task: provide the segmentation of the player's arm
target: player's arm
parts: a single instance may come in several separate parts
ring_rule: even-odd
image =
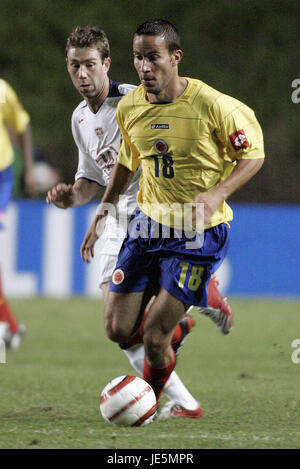
[[[118,203],[119,195],[125,193],[136,171],[131,171],[125,166],[117,161],[112,172],[111,177],[106,189],[102,198],[101,203],[97,211],[98,213],[102,213],[98,210],[101,210],[101,205],[105,203],[109,203],[114,204]]]
[[[33,194],[34,190],[33,166],[33,147],[32,142],[31,127],[29,123],[28,123],[24,131],[20,133],[17,133],[17,138],[24,160],[24,178],[26,194],[30,196]]]
[[[226,200],[230,195],[240,188],[246,183],[259,171],[263,164],[264,158],[263,136],[261,128],[252,109],[240,102],[223,94],[218,100],[216,100],[210,111],[210,121],[211,129],[215,136],[226,151],[228,157],[236,164],[233,170],[228,177],[205,193],[198,194],[194,201],[197,203],[204,203],[204,225],[208,224],[212,216],[218,208],[220,204]]]
[[[87,179],[80,178],[72,185],[70,184],[60,183],[55,186],[47,192],[46,201],[48,204],[52,203],[59,208],[65,209],[82,205],[89,202],[91,200],[100,192],[100,194],[104,192],[104,188],[100,186],[95,182]]]
[[[264,157],[257,159],[243,159],[239,160],[230,176],[222,182],[205,193],[198,194],[195,199],[195,203],[200,203],[204,204],[204,225],[208,224],[212,216],[218,208],[220,204],[224,201],[233,193],[240,188],[246,183],[259,171],[262,166],[264,161]]]
[[[115,205],[119,199],[119,195],[125,192],[131,181],[135,173],[136,172],[130,170],[118,162],[117,162],[114,168],[108,185],[97,210],[97,214],[85,236],[80,249],[82,260],[86,262],[90,262],[91,258],[94,257],[94,245],[101,233],[104,219],[108,213],[108,204]]]
[[[24,160],[24,176],[25,188],[27,195],[32,195],[34,191],[33,164],[33,149],[31,131],[30,122],[30,118],[28,114],[22,106],[15,92],[9,84],[5,82],[5,87],[6,97],[4,111],[4,121],[7,126],[10,133],[13,132],[13,138],[17,143],[21,150]]]
[[[125,192],[129,185],[135,173],[139,166],[139,154],[133,143],[131,141],[124,124],[127,112],[121,109],[123,100],[121,100],[117,108],[116,119],[122,134],[122,140],[118,156],[118,160],[114,167],[106,190],[99,206],[97,210],[97,214],[93,222],[85,236],[80,249],[82,260],[89,263],[94,254],[94,245],[103,230],[105,223],[105,218],[108,213],[108,204],[112,204],[115,205],[119,200],[119,195]]]

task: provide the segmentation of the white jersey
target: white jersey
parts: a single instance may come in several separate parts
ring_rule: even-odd
[[[97,183],[102,186],[107,186],[114,166],[117,160],[119,148],[121,141],[121,133],[116,120],[116,111],[118,103],[123,96],[134,89],[134,85],[120,83],[110,80],[110,87],[108,96],[100,107],[97,113],[92,112],[85,101],[81,102],[74,111],[72,117],[72,129],[73,137],[78,148],[78,154],[79,158],[77,171],[75,175],[75,180],[82,178],[90,180]],[[119,228],[116,218],[109,216],[106,219],[106,227],[100,241],[101,247],[100,254],[110,254],[117,255],[123,238],[127,232]],[[129,216],[137,206],[136,195],[138,190],[139,178],[139,172],[138,170],[130,185],[121,200],[117,205],[117,216],[127,212]]]
[[[76,182],[80,178],[85,178],[95,182],[102,186],[107,186],[111,175],[112,170],[117,160],[119,148],[121,141],[121,133],[115,118],[118,103],[123,96],[134,89],[134,85],[120,83],[110,80],[110,87],[108,96],[100,107],[97,113],[92,112],[85,101],[81,102],[74,111],[72,117],[72,131],[74,139],[79,151],[79,159],[77,171],[75,177]],[[139,174],[137,173],[126,192],[128,206],[130,214],[136,206],[136,196],[138,185]]]

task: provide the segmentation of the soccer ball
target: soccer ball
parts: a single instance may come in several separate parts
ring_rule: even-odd
[[[100,394],[100,409],[103,419],[109,424],[117,426],[137,426],[146,425],[154,420],[157,410],[157,403],[155,393],[149,384],[141,378],[133,376],[119,376],[108,383]]]

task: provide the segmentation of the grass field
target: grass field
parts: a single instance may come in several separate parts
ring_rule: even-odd
[[[181,351],[176,370],[193,394],[201,401],[205,414],[203,419],[177,419],[157,420],[144,428],[121,428],[109,426],[101,419],[98,405],[100,392],[109,380],[123,374],[134,374],[124,353],[104,336],[102,324],[102,305],[99,301],[80,298],[65,300],[35,299],[11,302],[16,315],[27,327],[27,334],[22,347],[16,351],[7,351],[5,364],[0,364],[0,448],[53,448],[148,449],[261,448],[300,448],[300,365],[292,362],[292,341],[300,336],[299,320],[300,302],[283,300],[237,300],[232,302],[235,313],[234,330],[227,336],[222,336],[209,319],[195,314],[197,324]]]

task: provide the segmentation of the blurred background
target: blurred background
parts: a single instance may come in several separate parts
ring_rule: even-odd
[[[11,204],[8,213],[8,225],[0,250],[8,294],[17,295],[45,294],[49,295],[92,294],[98,291],[96,278],[97,266],[83,267],[79,257],[79,246],[89,222],[94,213],[94,204],[67,213],[44,205],[45,191],[59,179],[72,184],[77,165],[77,151],[71,135],[70,121],[72,112],[81,99],[72,84],[66,70],[64,49],[67,36],[78,25],[95,24],[105,30],[110,41],[112,62],[110,77],[116,80],[137,84],[138,80],[132,63],[132,37],[136,27],[148,18],[161,17],[175,23],[181,35],[184,58],[180,67],[180,74],[201,79],[213,87],[244,102],[254,109],[263,129],[265,140],[266,161],[261,171],[229,200],[235,211],[235,220],[232,225],[232,240],[229,256],[220,275],[224,290],[233,295],[276,295],[299,296],[300,260],[299,236],[300,226],[300,77],[299,61],[300,41],[299,32],[300,0],[219,0],[215,1],[171,0],[145,2],[134,0],[100,0],[92,2],[85,0],[69,0],[50,2],[46,0],[1,0],[0,19],[0,76],[11,84],[30,115],[35,149],[37,190],[34,196],[36,202],[22,201],[22,164],[16,147],[15,171],[17,175],[14,193],[15,202]]]

